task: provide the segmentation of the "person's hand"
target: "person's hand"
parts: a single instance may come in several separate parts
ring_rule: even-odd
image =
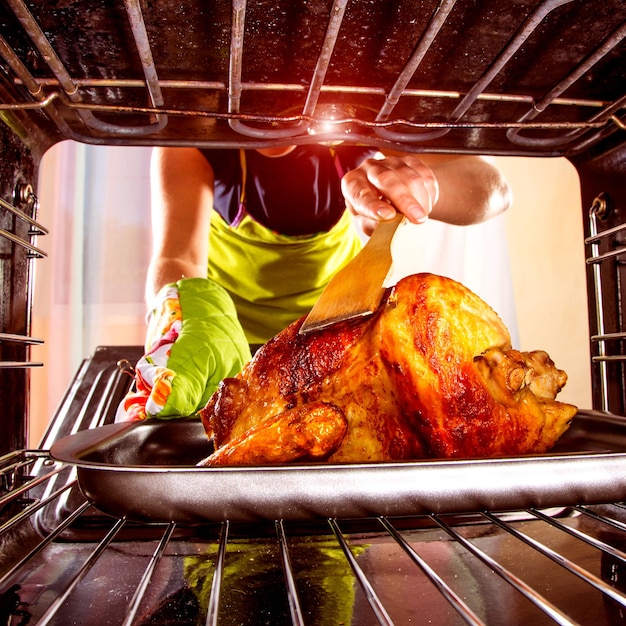
[[[379,221],[392,219],[397,211],[403,213],[412,223],[421,223],[427,219],[438,199],[439,191],[437,180],[431,169],[415,155],[403,155],[401,156],[390,156],[380,160],[367,158],[360,166],[349,172],[342,178],[342,188],[348,210],[360,220],[362,229],[367,235],[371,234]]]
[[[204,278],[187,278],[165,286],[158,294],[155,306],[150,315],[145,354],[135,366],[135,389],[131,390],[122,402],[122,420],[137,420],[153,417],[166,419],[192,415],[205,405],[223,378],[236,375],[251,357],[249,346],[237,317],[232,300],[224,289],[212,281]]]

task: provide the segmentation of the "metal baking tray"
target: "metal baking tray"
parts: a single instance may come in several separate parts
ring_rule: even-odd
[[[484,510],[500,511],[572,505],[583,501],[589,504],[626,500],[626,418],[592,411],[578,413],[557,446],[548,454],[490,459],[436,460],[367,464],[295,464],[278,466],[205,468],[194,465],[213,450],[200,422],[186,419],[169,421],[152,420],[104,426],[65,437],[50,448],[53,459],[76,465],[80,488],[87,499],[101,511],[131,520],[193,524],[228,520],[247,523],[280,519],[295,520],[472,512]]]

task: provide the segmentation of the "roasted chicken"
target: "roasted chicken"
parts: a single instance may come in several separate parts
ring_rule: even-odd
[[[568,378],[543,351],[521,352],[511,349],[509,332],[497,314],[475,294],[454,280],[430,274],[417,274],[405,278],[387,292],[379,309],[373,316],[345,322],[305,335],[299,334],[300,319],[263,346],[237,377],[225,379],[200,415],[207,433],[214,438],[215,452],[202,463],[207,466],[286,463],[295,461],[366,462],[434,458],[491,457],[548,451],[567,428],[577,408],[554,400]]]

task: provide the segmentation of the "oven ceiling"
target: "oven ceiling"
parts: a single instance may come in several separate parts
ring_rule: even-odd
[[[622,0],[456,0],[252,0],[175,0],[51,0],[25,3],[20,0],[0,0],[0,116],[19,135],[50,144],[65,138],[94,144],[255,146],[339,139],[418,151],[486,152],[491,154],[572,156],[601,143],[621,142],[626,136],[626,6]],[[329,118],[333,118],[326,134],[310,134]]]

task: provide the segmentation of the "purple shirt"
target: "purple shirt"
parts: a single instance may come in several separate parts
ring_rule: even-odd
[[[376,155],[376,148],[342,145],[332,148],[315,144],[298,147],[283,157],[266,157],[254,150],[245,150],[246,180],[244,207],[240,206],[243,176],[239,151],[231,149],[202,149],[201,151],[213,169],[215,177],[214,208],[229,225],[237,225],[245,212],[262,225],[278,233],[292,236],[307,235],[330,230],[339,220],[345,209],[345,201],[341,192],[340,180],[343,174],[355,168],[367,158]]]

